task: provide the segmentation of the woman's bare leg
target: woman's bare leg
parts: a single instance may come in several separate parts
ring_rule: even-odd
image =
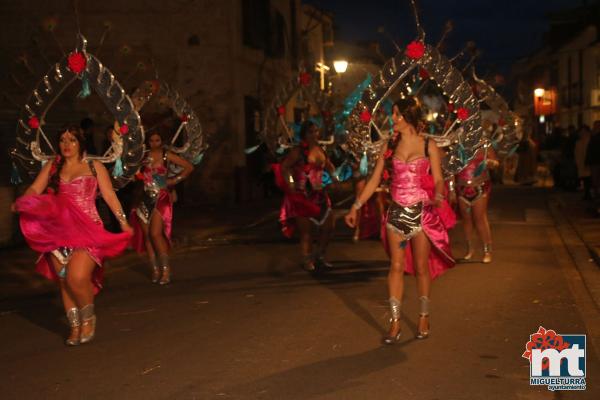
[[[431,249],[431,244],[425,233],[421,231],[412,238],[411,241],[413,260],[417,281],[417,289],[420,305],[420,309],[418,327],[418,332],[417,336],[427,336],[429,329],[429,302],[431,286],[431,281],[429,269],[429,257]]]
[[[477,231],[484,245],[484,257],[483,262],[488,263],[492,261],[492,239],[487,212],[489,199],[488,196],[484,196],[473,203],[472,208],[473,217]]]
[[[332,209],[326,219],[321,226],[320,229],[319,243],[316,255],[316,259],[323,267],[330,268],[333,266],[325,261],[325,254],[332,235],[334,231],[335,226],[335,222],[334,215]]]
[[[401,306],[403,297],[404,287],[405,254],[403,236],[388,228],[387,235],[390,253],[390,269],[388,275],[388,288],[391,317],[391,324],[388,334],[384,339],[384,343],[391,344],[398,340],[401,329],[400,319],[401,317]]]
[[[68,289],[72,294],[80,313],[81,321],[81,343],[89,341],[93,338],[95,330],[94,291],[92,280],[92,275],[93,271],[96,267],[96,263],[85,250],[75,250],[72,255],[67,266],[67,271],[66,282]]]
[[[81,323],[79,309],[72,294],[69,290],[64,277],[66,272],[66,266],[62,265],[54,255],[50,255],[49,258],[52,266],[59,277],[59,287],[63,304],[70,328],[70,333],[65,343],[68,345],[78,345],[80,341]]]
[[[460,214],[462,219],[463,224],[463,229],[467,243],[467,251],[464,257],[462,257],[462,260],[467,260],[471,259],[473,254],[474,232],[474,228],[472,210],[469,204],[468,204],[463,200],[459,198],[458,201]]]
[[[150,236],[149,225],[145,223],[138,217],[136,217],[141,228],[143,235],[144,243],[146,251],[148,256],[148,260],[151,270],[151,279],[153,283],[157,283],[159,281],[161,272],[157,260],[156,253],[152,244],[152,241]]]
[[[162,269],[162,276],[159,283],[162,284],[166,284],[170,282],[170,276],[171,274],[169,256],[169,244],[164,232],[164,226],[161,214],[156,210],[151,213],[149,228],[149,232],[152,244],[157,255],[159,267]]]
[[[312,238],[311,234],[312,222],[308,218],[302,217],[296,217],[296,224],[299,232],[300,240],[300,245],[301,253],[303,260],[303,268],[309,271],[314,271],[315,267],[312,252]]]

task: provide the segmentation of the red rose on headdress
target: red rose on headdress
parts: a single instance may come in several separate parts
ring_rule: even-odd
[[[68,57],[68,67],[73,73],[78,74],[82,73],[85,70],[87,61],[83,53],[79,52],[71,52]]]
[[[126,123],[122,125],[121,125],[119,129],[119,131],[122,136],[127,134],[129,132],[129,128],[127,124]]]
[[[285,115],[286,111],[285,106],[279,106],[278,108],[277,106],[277,111],[278,115],[283,116]]]
[[[38,129],[40,125],[39,118],[38,120],[37,116],[33,116],[29,118],[28,122],[28,126],[32,129]]]
[[[430,76],[427,70],[423,68],[420,68],[419,71],[419,77],[424,80],[429,78]]]
[[[367,110],[365,110],[360,113],[360,118],[361,122],[365,123],[369,123],[370,122],[372,117],[371,113]]]
[[[470,117],[469,116],[470,114],[468,109],[463,107],[462,107],[457,110],[457,115],[458,119],[462,121],[463,121]]]
[[[390,175],[387,169],[384,169],[382,173],[382,177],[384,180],[388,180],[390,176]]]
[[[310,84],[311,80],[311,76],[309,73],[305,72],[299,74],[299,81],[302,86],[307,86]]]
[[[189,115],[185,114],[184,114],[180,117],[180,121],[183,122],[188,122],[189,120]]]
[[[408,57],[415,60],[422,58],[425,52],[425,47],[423,43],[419,41],[414,41],[407,45],[406,50],[405,52]]]

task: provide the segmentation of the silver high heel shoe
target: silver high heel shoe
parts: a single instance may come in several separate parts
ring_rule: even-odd
[[[162,276],[160,279],[159,284],[164,286],[165,285],[169,284],[171,281],[171,272],[169,260],[169,256],[167,254],[163,254],[159,256],[159,260],[160,268],[162,272]]]
[[[390,309],[392,316],[390,319],[391,324],[400,322],[401,312],[401,302],[397,299],[392,297],[389,299]],[[396,343],[400,340],[402,333],[401,329],[394,335],[390,335],[389,333],[383,337],[382,341],[384,344],[391,345]]]
[[[426,296],[422,296],[419,298],[420,302],[420,308],[421,310],[419,315],[419,319],[424,318],[429,318],[429,298]],[[428,321],[428,326],[427,330],[422,331],[418,330],[416,337],[418,339],[427,339],[429,336],[430,332],[430,328],[429,319]]]
[[[78,308],[72,308],[67,311],[67,317],[71,330],[70,335],[65,341],[66,346],[76,346],[80,344],[81,322]]]
[[[316,265],[317,266],[328,270],[334,268],[332,264],[326,261],[324,255],[325,251],[317,251],[314,255],[314,261]]]
[[[473,255],[473,247],[471,242],[469,240],[467,243],[467,253],[462,257],[457,260],[457,261],[461,262],[462,261],[470,261]]]
[[[308,256],[304,256],[302,263],[302,267],[305,271],[310,272],[314,272],[316,269],[315,261],[312,255],[306,255]]]
[[[492,247],[491,243],[487,243],[486,245],[485,243],[483,249],[484,255],[482,262],[486,264],[492,262]]]
[[[94,312],[94,304],[89,304],[80,309],[80,314],[82,321],[81,328],[82,326],[82,332],[84,327],[91,326],[91,329],[89,333],[85,334],[82,333],[80,339],[80,343],[83,344],[91,342],[95,338],[96,322],[96,316]]]
[[[157,263],[157,262],[156,258],[154,258],[149,260],[149,262],[152,272],[151,278],[151,282],[155,284],[159,282],[161,275],[161,270]]]

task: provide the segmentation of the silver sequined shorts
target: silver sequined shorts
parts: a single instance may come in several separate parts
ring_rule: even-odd
[[[387,217],[387,227],[400,234],[406,241],[422,230],[421,220],[423,209],[423,203],[421,202],[411,206],[403,206],[396,203],[392,202],[388,210]]]

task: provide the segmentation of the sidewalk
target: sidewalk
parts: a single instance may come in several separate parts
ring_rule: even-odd
[[[187,248],[204,244],[214,238],[228,234],[235,234],[236,231],[247,227],[271,223],[276,225],[281,198],[275,197],[258,202],[241,206],[233,206],[225,209],[212,206],[176,206],[174,212],[174,227],[172,236],[173,252],[183,251]],[[46,294],[56,291],[54,283],[42,277],[35,272],[34,265],[37,258],[36,253],[24,244],[20,246],[6,249],[0,249],[0,301],[15,298]],[[131,250],[129,250],[117,258],[108,260],[106,264],[107,271],[128,267],[145,262],[145,258]]]
[[[556,191],[553,197],[555,198],[564,217],[566,217],[579,237],[585,244],[592,257],[600,267],[600,220],[594,208],[592,202],[582,200],[582,196],[581,192],[570,192]]]
[[[545,163],[539,163],[537,167],[536,180],[530,186],[547,188],[552,191],[549,198],[550,205],[556,205],[552,211],[559,212],[566,220],[575,232],[578,237],[585,245],[591,256],[598,266],[600,266],[600,219],[594,208],[594,204],[590,201],[584,201],[582,192],[567,192],[560,189],[553,189],[554,185],[550,170]],[[508,186],[529,186],[515,182],[509,177],[504,177],[504,184]]]
[[[599,256],[600,244],[600,219],[595,214],[593,207],[587,202],[582,200],[581,193],[565,192],[556,190],[548,196],[548,205],[555,221],[556,227],[561,239],[567,250],[570,258],[574,263],[579,274],[574,278],[581,281],[595,304],[588,309],[600,311],[600,260]],[[600,329],[599,324],[596,329]]]

